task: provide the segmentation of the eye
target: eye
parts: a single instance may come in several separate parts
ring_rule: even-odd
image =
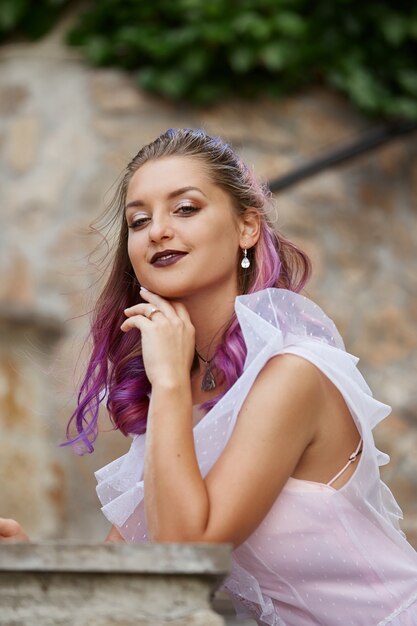
[[[142,217],[144,218],[139,218],[135,219],[130,223],[132,224],[128,224],[128,228],[132,229],[133,230],[138,229],[142,227],[146,224],[149,219],[148,217]]]
[[[200,208],[194,205],[190,204],[184,204],[179,207],[176,211],[176,213],[179,213],[183,215],[189,215],[194,213],[200,210]]]

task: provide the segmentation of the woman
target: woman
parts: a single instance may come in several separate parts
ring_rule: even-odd
[[[141,150],[128,167],[117,194],[115,219],[120,223],[119,241],[110,277],[97,305],[92,327],[93,351],[73,419],[79,433],[71,442],[91,449],[97,433],[97,410],[104,396],[115,427],[134,438],[129,453],[97,472],[99,494],[105,514],[113,525],[108,541],[227,542],[234,544],[233,567],[223,587],[232,594],[238,611],[254,617],[258,624],[295,626],[349,624],[372,626],[417,624],[417,555],[398,528],[399,509],[387,487],[380,480],[378,467],[388,459],[375,448],[371,428],[389,413],[389,407],[375,400],[356,367],[357,360],[346,352],[335,326],[316,305],[299,294],[309,275],[309,261],[301,251],[274,231],[268,213],[271,198],[229,146],[197,129],[169,130]],[[25,537],[20,527],[3,521],[3,534]]]

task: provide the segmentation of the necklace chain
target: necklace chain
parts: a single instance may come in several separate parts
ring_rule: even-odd
[[[195,350],[196,354],[197,354],[198,358],[206,364],[211,364],[211,363],[213,360],[215,355],[210,359],[206,359],[200,355],[196,348]]]

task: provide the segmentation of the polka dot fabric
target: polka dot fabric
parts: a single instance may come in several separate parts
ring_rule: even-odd
[[[347,353],[336,327],[317,305],[301,295],[281,289],[268,289],[258,293],[237,297],[235,307],[248,350],[244,371],[240,378],[218,403],[194,427],[194,441],[201,472],[204,477],[221,454],[232,432],[243,402],[260,370],[271,357],[279,354],[292,353],[310,361],[332,381],[343,395],[363,440],[363,450],[353,476],[340,490],[324,484],[290,478],[262,523],[250,537],[233,552],[231,571],[222,588],[232,595],[238,615],[251,616],[262,626],[417,626],[417,554],[406,540],[399,526],[401,511],[387,486],[380,480],[379,467],[390,460],[374,446],[372,428],[389,414],[390,407],[374,399],[356,366],[358,359]],[[143,465],[146,435],[135,436],[128,453],[97,472],[98,492],[104,514],[118,529],[127,542],[147,542],[144,508]]]

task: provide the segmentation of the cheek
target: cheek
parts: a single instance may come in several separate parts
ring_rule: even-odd
[[[208,265],[216,269],[216,271],[228,272],[237,270],[237,266],[239,253],[239,241],[235,232],[223,230],[214,237],[211,243],[207,248],[206,260]]]
[[[140,245],[140,241],[138,237],[136,232],[131,235],[129,235],[127,243],[127,250],[129,258],[133,262],[134,259],[138,260],[143,254],[142,246]]]
[[[134,250],[132,246],[128,243],[127,250],[129,259],[133,267],[134,265],[135,267],[135,259]]]
[[[223,228],[218,231],[213,238],[213,245],[217,248],[218,252],[218,257],[222,257],[223,260],[231,259],[235,259],[238,252],[239,246],[239,236],[235,229],[231,228]]]
[[[143,251],[138,241],[132,237],[128,239],[127,247],[127,251],[130,262],[138,279],[140,280],[139,275],[143,274],[144,268],[146,267],[146,263],[143,255]]]
[[[228,250],[229,253],[238,249],[240,237],[238,227],[231,218],[225,220],[223,216],[220,216],[220,218],[208,224],[204,230],[208,241],[222,247],[224,249]]]

